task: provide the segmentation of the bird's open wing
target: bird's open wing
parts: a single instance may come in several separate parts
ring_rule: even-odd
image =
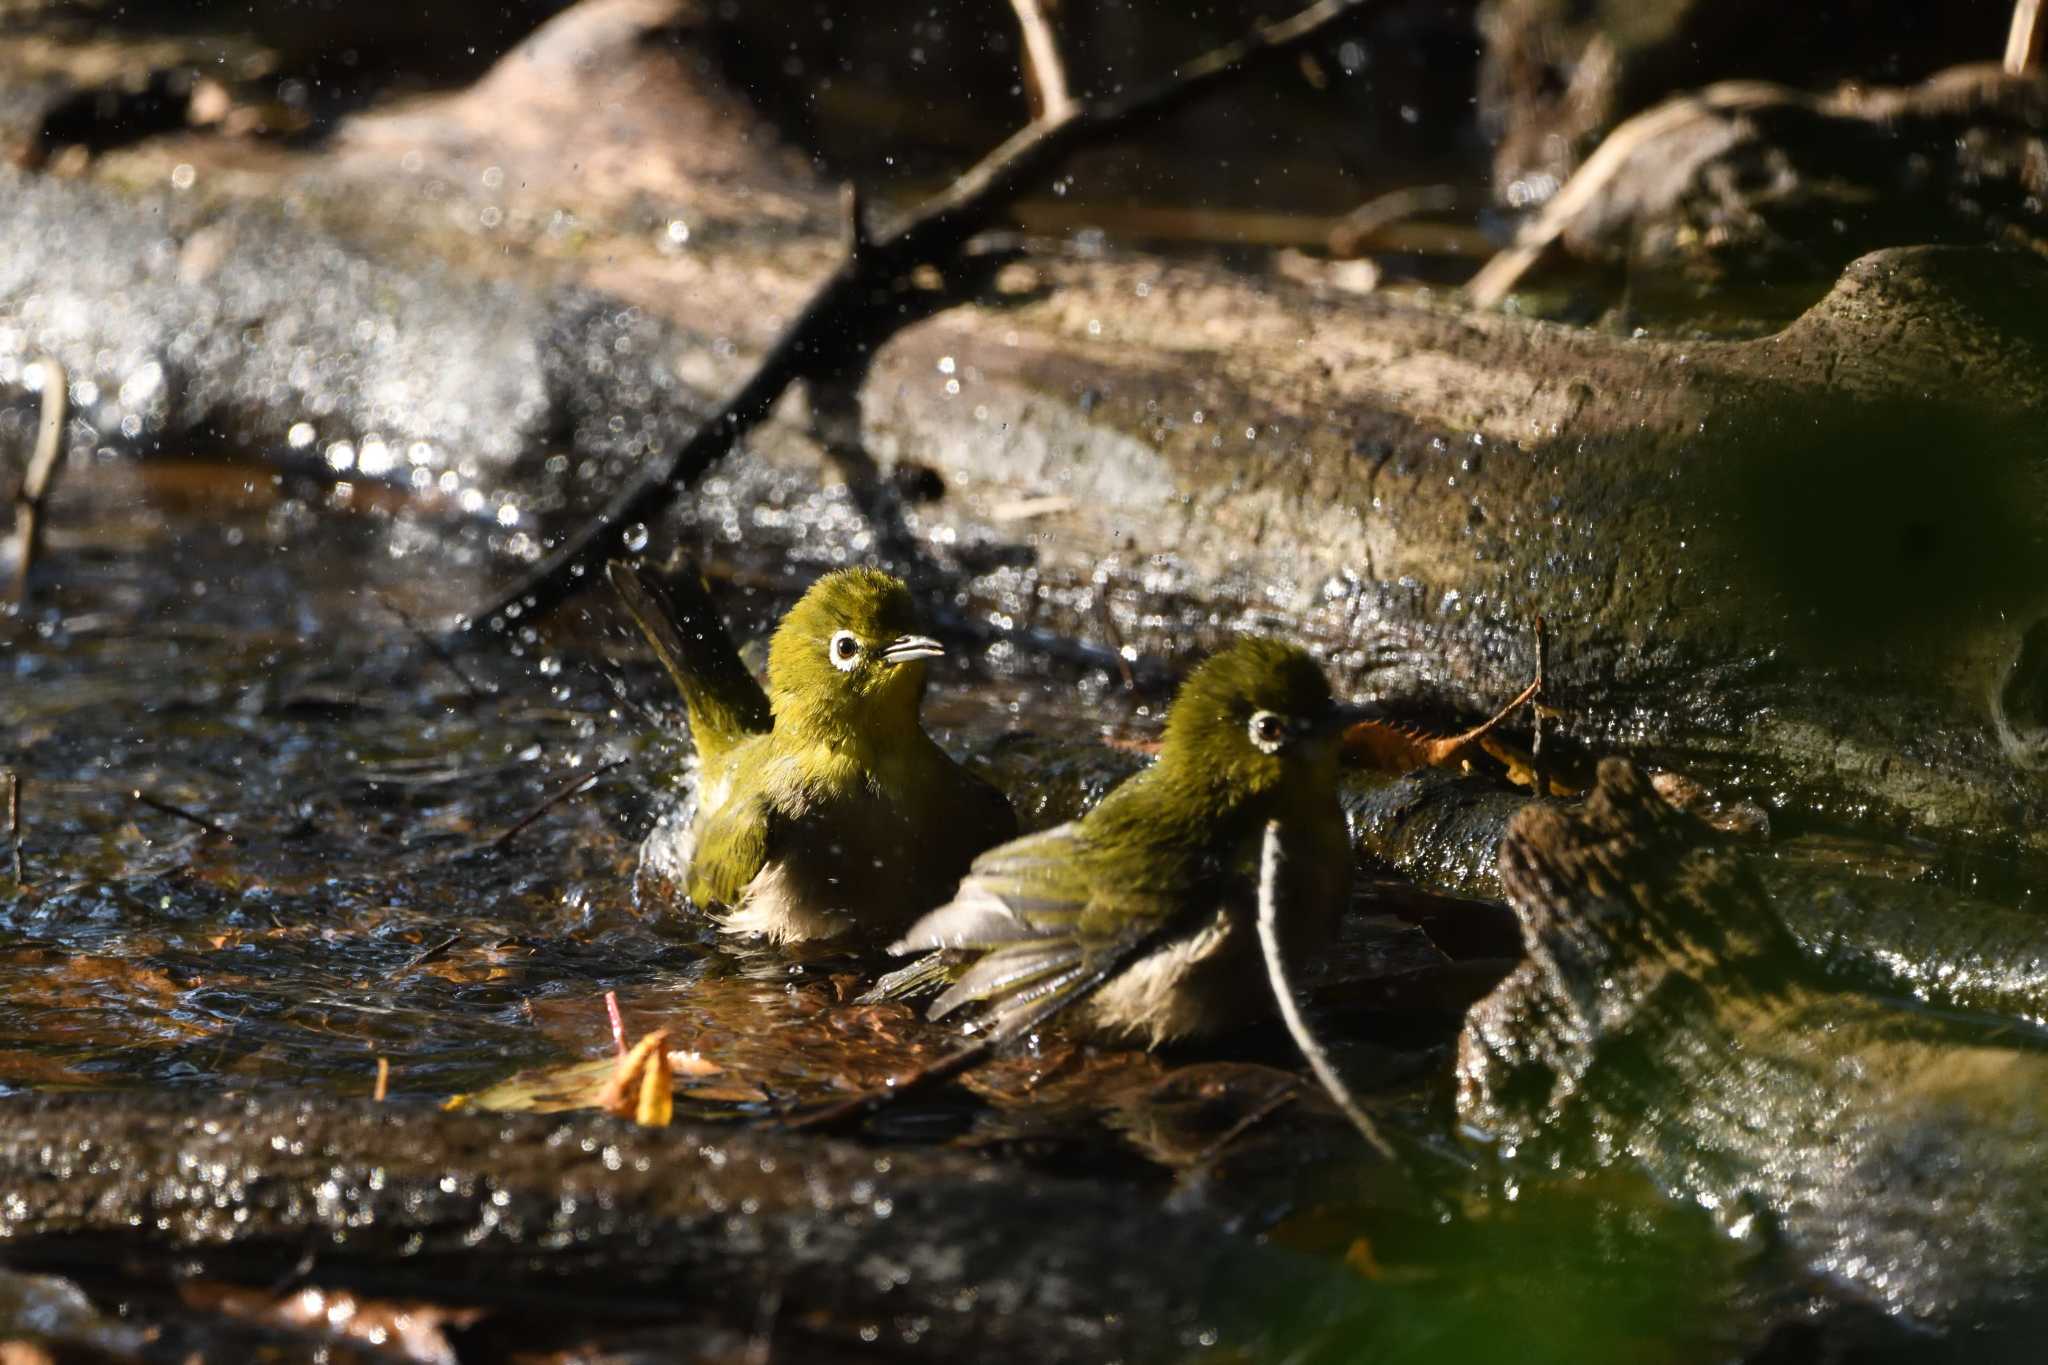
[[[689,895],[700,907],[735,907],[768,860],[778,837],[785,833],[785,821],[765,797],[731,801],[715,815],[698,834],[689,874]]]
[[[951,901],[926,915],[890,950],[897,952],[977,953],[933,1004],[929,1015],[936,1020],[972,1002],[987,1005],[986,1034],[996,1043],[1019,1036],[1082,1000],[1111,977],[1164,928],[1166,915],[1146,913],[1146,905],[1121,897],[1113,910],[1104,900],[1117,889],[1099,885],[1077,824],[1070,823],[1002,845],[976,859]]]

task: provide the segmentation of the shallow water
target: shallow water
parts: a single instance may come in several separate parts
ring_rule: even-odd
[[[708,1068],[679,1082],[678,1119],[741,1121],[868,1086],[943,1052],[954,1036],[901,1007],[854,1004],[869,971],[847,958],[732,955],[634,889],[639,839],[680,793],[666,682],[607,603],[585,603],[548,628],[445,657],[411,624],[443,620],[482,597],[494,566],[475,527],[395,519],[391,501],[289,483],[239,465],[204,463],[105,464],[71,471],[31,605],[7,622],[0,710],[6,764],[22,776],[23,884],[0,893],[0,1095],[60,1088],[174,1091],[201,1105],[230,1089],[368,1097],[384,1060],[393,1102],[484,1102],[508,1078],[611,1056],[605,993],[615,992],[628,1038],[659,1026]],[[1460,1005],[1484,987],[1408,925],[1370,915],[1355,923],[1321,999],[1339,1061],[1388,1124],[1444,1159],[1420,1189],[1390,1176],[1308,1089],[1285,1039],[1269,1028],[1220,1048],[1160,1055],[1083,1047],[1057,1036],[875,1122],[876,1140],[969,1146],[1024,1167],[1159,1195],[1355,1272],[1356,1302],[1279,1329],[1309,1359],[1714,1360],[1750,1347],[1787,1306],[1698,1211],[1666,1206],[1633,1179],[1549,1186],[1454,1157],[1443,1080]],[[1052,794],[1102,786],[1122,764],[1019,743],[1014,732],[1144,738],[1159,720],[1157,689],[1007,641],[940,669],[929,716],[954,747],[1052,765],[1028,824],[1065,816]],[[98,1299],[227,1351],[250,1329],[232,1311],[101,1287]],[[808,572],[741,562],[725,566],[742,636],[774,617]],[[0,1292],[0,1327],[19,1326],[60,1291],[27,1284],[18,1309]],[[331,1343],[321,1326],[269,1326],[289,1352]],[[593,775],[595,784],[519,825],[536,807]]]

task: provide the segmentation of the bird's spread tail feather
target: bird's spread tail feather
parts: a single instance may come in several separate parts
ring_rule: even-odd
[[[710,764],[745,737],[767,732],[773,724],[769,699],[745,666],[694,564],[687,563],[676,577],[665,583],[634,563],[614,559],[607,567],[607,578],[674,681],[686,705],[693,740],[701,761]]]

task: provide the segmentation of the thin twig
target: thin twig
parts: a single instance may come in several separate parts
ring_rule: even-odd
[[[1297,1099],[1302,1092],[1301,1082],[1290,1077],[1288,1082],[1240,1118],[1201,1151],[1189,1165],[1194,1170],[1203,1170],[1217,1162],[1233,1144],[1248,1131]]]
[[[2014,76],[2025,75],[2039,66],[2044,38],[2048,38],[2040,23],[2041,13],[2040,0],[2015,0],[2003,64],[2006,74]]]
[[[1079,1006],[1119,974],[1124,964],[1144,958],[1163,940],[1183,929],[1179,919],[1170,918],[1129,943],[1080,982],[1049,993],[995,1031],[986,1032],[973,1041],[925,1066],[887,1079],[879,1087],[782,1116],[782,1127],[799,1130],[838,1128],[868,1116],[897,1101],[965,1073],[990,1058],[1004,1043],[1028,1037],[1055,1016]]]
[[[1466,300],[1475,307],[1488,308],[1500,305],[1580,214],[1594,204],[1638,152],[1693,120],[1780,104],[1813,104],[1812,98],[1782,87],[1754,81],[1726,81],[1671,100],[1632,117],[1615,127],[1517,236],[1515,243],[1495,254],[1465,285]]]
[[[18,890],[25,886],[24,850],[22,833],[21,802],[22,779],[16,771],[9,769],[7,773],[8,789],[8,817],[10,833],[13,880]]]
[[[131,789],[131,799],[140,804],[162,813],[187,822],[214,836],[227,840],[233,840],[235,836],[232,832],[215,821],[141,789]]]
[[[1278,887],[1283,862],[1280,827],[1276,820],[1266,825],[1260,863],[1257,928],[1272,991],[1281,1016],[1296,1044],[1327,1093],[1369,1145],[1389,1160],[1398,1160],[1393,1148],[1358,1104],[1303,1018],[1293,989],[1287,978],[1278,932]]]
[[[55,358],[43,357],[37,362],[42,374],[42,400],[37,442],[14,499],[15,511],[15,532],[20,552],[11,599],[18,606],[26,603],[31,572],[40,552],[44,528],[43,507],[54,485],[63,448],[62,439],[68,419],[69,390],[67,373]]]
[[[442,663],[461,685],[472,702],[479,702],[495,690],[478,681],[465,671],[456,657],[443,643],[423,628],[388,595],[379,590],[376,594],[378,601],[400,621],[408,631]]]
[[[885,1080],[881,1086],[785,1116],[780,1126],[794,1130],[827,1130],[839,1128],[869,1116],[892,1103],[927,1090],[967,1072],[987,1059],[994,1052],[994,1042],[984,1036],[926,1066]]]
[[[1125,651],[1125,641],[1115,620],[1109,599],[1109,587],[1105,582],[1096,596],[1095,604],[1100,623],[1109,645],[1125,690],[1129,692],[1137,691],[1137,679],[1131,662]]]
[[[372,1099],[379,1104],[387,1099],[390,1070],[389,1059],[380,1055],[376,1060],[376,1076]]]
[[[1022,70],[1032,99],[1034,120],[1060,116],[1073,102],[1067,71],[1044,4],[1039,0],[1009,0],[1018,22],[1023,50]]]
[[[623,1021],[615,990],[607,990],[604,997],[612,1035],[618,1056],[623,1059],[627,1053]]]
[[[438,942],[424,947],[402,964],[396,975],[403,976],[440,957],[461,940],[461,933],[451,933]]]
[[[508,608],[519,606],[526,621],[550,611],[613,554],[626,527],[653,522],[678,494],[768,416],[785,389],[797,380],[846,368],[847,358],[871,353],[915,312],[875,304],[876,292],[902,289],[918,265],[956,261],[963,246],[1027,189],[1049,176],[1080,149],[1186,106],[1250,66],[1294,52],[1373,0],[1318,0],[1288,19],[1255,27],[1237,40],[1197,57],[1162,81],[1125,94],[1072,101],[1062,110],[1029,123],[888,233],[870,240],[867,250],[845,260],[824,280],[739,389],[680,446],[651,459],[598,516],[570,535],[520,583],[454,628],[465,635],[493,623],[502,630]]]
[[[842,209],[846,221],[844,250],[848,260],[858,262],[871,245],[867,209],[864,192],[857,182],[847,182],[842,189]]]
[[[1548,796],[1550,791],[1544,764],[1546,700],[1544,694],[1548,665],[1548,636],[1545,618],[1540,613],[1536,618],[1536,658],[1535,677],[1532,687],[1532,731],[1530,765],[1534,794],[1539,797]]]
[[[495,851],[504,849],[516,836],[554,808],[590,789],[602,778],[625,764],[626,759],[615,759],[602,765],[540,802],[489,842],[487,847]]]

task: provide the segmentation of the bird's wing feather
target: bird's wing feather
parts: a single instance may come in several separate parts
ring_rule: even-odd
[[[975,859],[950,901],[922,917],[891,950],[900,953],[937,948],[985,949],[1071,932],[1094,894],[1078,823],[1072,822],[992,848]]]
[[[737,906],[746,890],[766,864],[787,823],[764,796],[728,802],[699,832],[690,869],[689,894],[700,906]]]
[[[934,993],[949,985],[960,971],[963,955],[946,950],[936,950],[927,953],[905,966],[880,976],[868,991],[857,998],[856,1003],[864,1004],[909,1000]]]
[[[988,1007],[983,1031],[996,1043],[1016,1037],[1084,999],[1158,936],[1168,922],[1167,914],[1147,914],[1144,901],[1122,896],[1111,914],[1099,902],[1120,889],[1101,885],[1077,823],[1069,823],[992,849],[975,860],[952,900],[923,917],[891,950],[900,953],[928,950],[980,951],[981,955],[957,974],[929,1012],[934,1020],[974,1002]]]

